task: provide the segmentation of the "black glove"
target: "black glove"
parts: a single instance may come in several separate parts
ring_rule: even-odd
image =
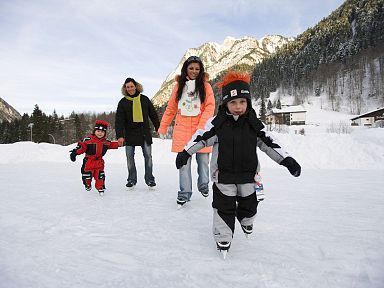
[[[191,156],[186,150],[182,150],[184,151],[178,153],[176,159],[176,165],[177,169],[179,169],[183,166],[187,164],[188,160]]]
[[[76,155],[77,157],[76,150],[71,150],[70,153],[71,151],[70,156],[70,158],[72,162],[75,162],[76,160]]]
[[[296,177],[300,176],[301,172],[301,167],[296,161],[296,160],[291,157],[287,157],[281,161],[280,165],[281,165],[285,166],[294,177]]]

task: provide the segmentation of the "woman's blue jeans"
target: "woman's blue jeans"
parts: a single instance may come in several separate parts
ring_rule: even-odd
[[[145,172],[144,178],[147,185],[151,182],[152,182],[156,181],[153,175],[153,167],[151,149],[151,145],[144,142],[144,145],[141,146],[144,158]],[[137,182],[137,171],[136,169],[134,156],[135,154],[135,146],[126,146],[126,155],[127,161],[128,175],[128,179],[126,180],[133,182],[135,185]]]
[[[198,177],[197,186],[199,191],[206,193],[209,191],[208,182],[209,184],[209,153],[196,153],[197,169]],[[192,185],[191,164],[191,160],[193,156],[188,159],[188,163],[179,169],[179,179],[180,191],[178,191],[178,199],[188,201],[190,200],[192,193]]]

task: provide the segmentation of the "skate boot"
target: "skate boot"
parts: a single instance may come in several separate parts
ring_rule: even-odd
[[[248,238],[248,237],[253,231],[253,226],[252,224],[250,225],[241,225],[241,227],[243,231],[244,232],[246,237]]]
[[[90,191],[92,188],[89,184],[89,187],[87,184],[85,187],[86,191]]]
[[[201,193],[204,198],[205,196],[205,198],[209,196],[209,190],[207,191],[203,191],[199,192]]]
[[[126,185],[126,187],[129,189],[127,190],[132,190],[136,184],[136,183],[130,180],[129,179]]]
[[[155,189],[156,185],[155,181],[149,181],[147,184],[150,190],[151,188],[151,190]]]
[[[222,242],[216,242],[217,249],[221,254],[224,260],[226,259],[226,256],[229,249],[231,245],[231,242],[228,242],[224,241]]]
[[[188,201],[177,198],[177,209],[179,209],[183,207],[186,203]]]

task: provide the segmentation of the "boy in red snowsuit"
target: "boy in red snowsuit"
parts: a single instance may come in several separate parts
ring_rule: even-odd
[[[95,126],[92,134],[87,137],[82,141],[79,141],[77,147],[71,151],[70,158],[72,162],[76,161],[76,156],[85,153],[85,155],[81,169],[83,183],[87,191],[91,190],[91,182],[93,177],[95,180],[95,187],[99,192],[101,196],[104,194],[105,187],[104,182],[105,184],[104,161],[102,157],[106,154],[108,149],[116,149],[120,146],[117,141],[110,141],[105,138],[107,129],[109,124],[106,121],[96,120]]]

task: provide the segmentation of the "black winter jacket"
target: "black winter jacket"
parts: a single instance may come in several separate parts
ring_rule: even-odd
[[[226,184],[238,184],[253,183],[258,167],[257,147],[267,154],[271,159],[280,164],[281,161],[289,155],[276,141],[271,134],[266,131],[264,125],[257,117],[254,109],[250,109],[247,113],[239,117],[237,121],[234,120],[233,115],[228,115],[224,109],[219,109],[218,114],[207,122],[204,130],[198,130],[192,138],[184,148],[188,154],[192,155],[204,147],[213,146],[210,164],[211,181]]]
[[[256,173],[258,164],[258,160],[256,152],[257,142],[257,133],[265,127],[260,120],[258,120],[253,110],[249,111],[244,115],[240,116],[236,122],[232,115],[227,115],[222,109],[212,123],[214,125],[217,137],[220,144],[218,150],[218,157],[217,162],[220,173],[219,174],[219,183],[232,183],[239,184],[252,182]]]
[[[116,139],[123,137],[125,140],[125,146],[141,146],[144,144],[144,140],[148,144],[152,144],[152,139],[150,127],[149,122],[149,117],[154,126],[156,131],[158,130],[160,124],[158,116],[156,111],[152,103],[148,97],[141,94],[141,102],[143,118],[143,122],[133,122],[133,101],[128,100],[124,97],[119,101],[116,113],[115,123]]]

